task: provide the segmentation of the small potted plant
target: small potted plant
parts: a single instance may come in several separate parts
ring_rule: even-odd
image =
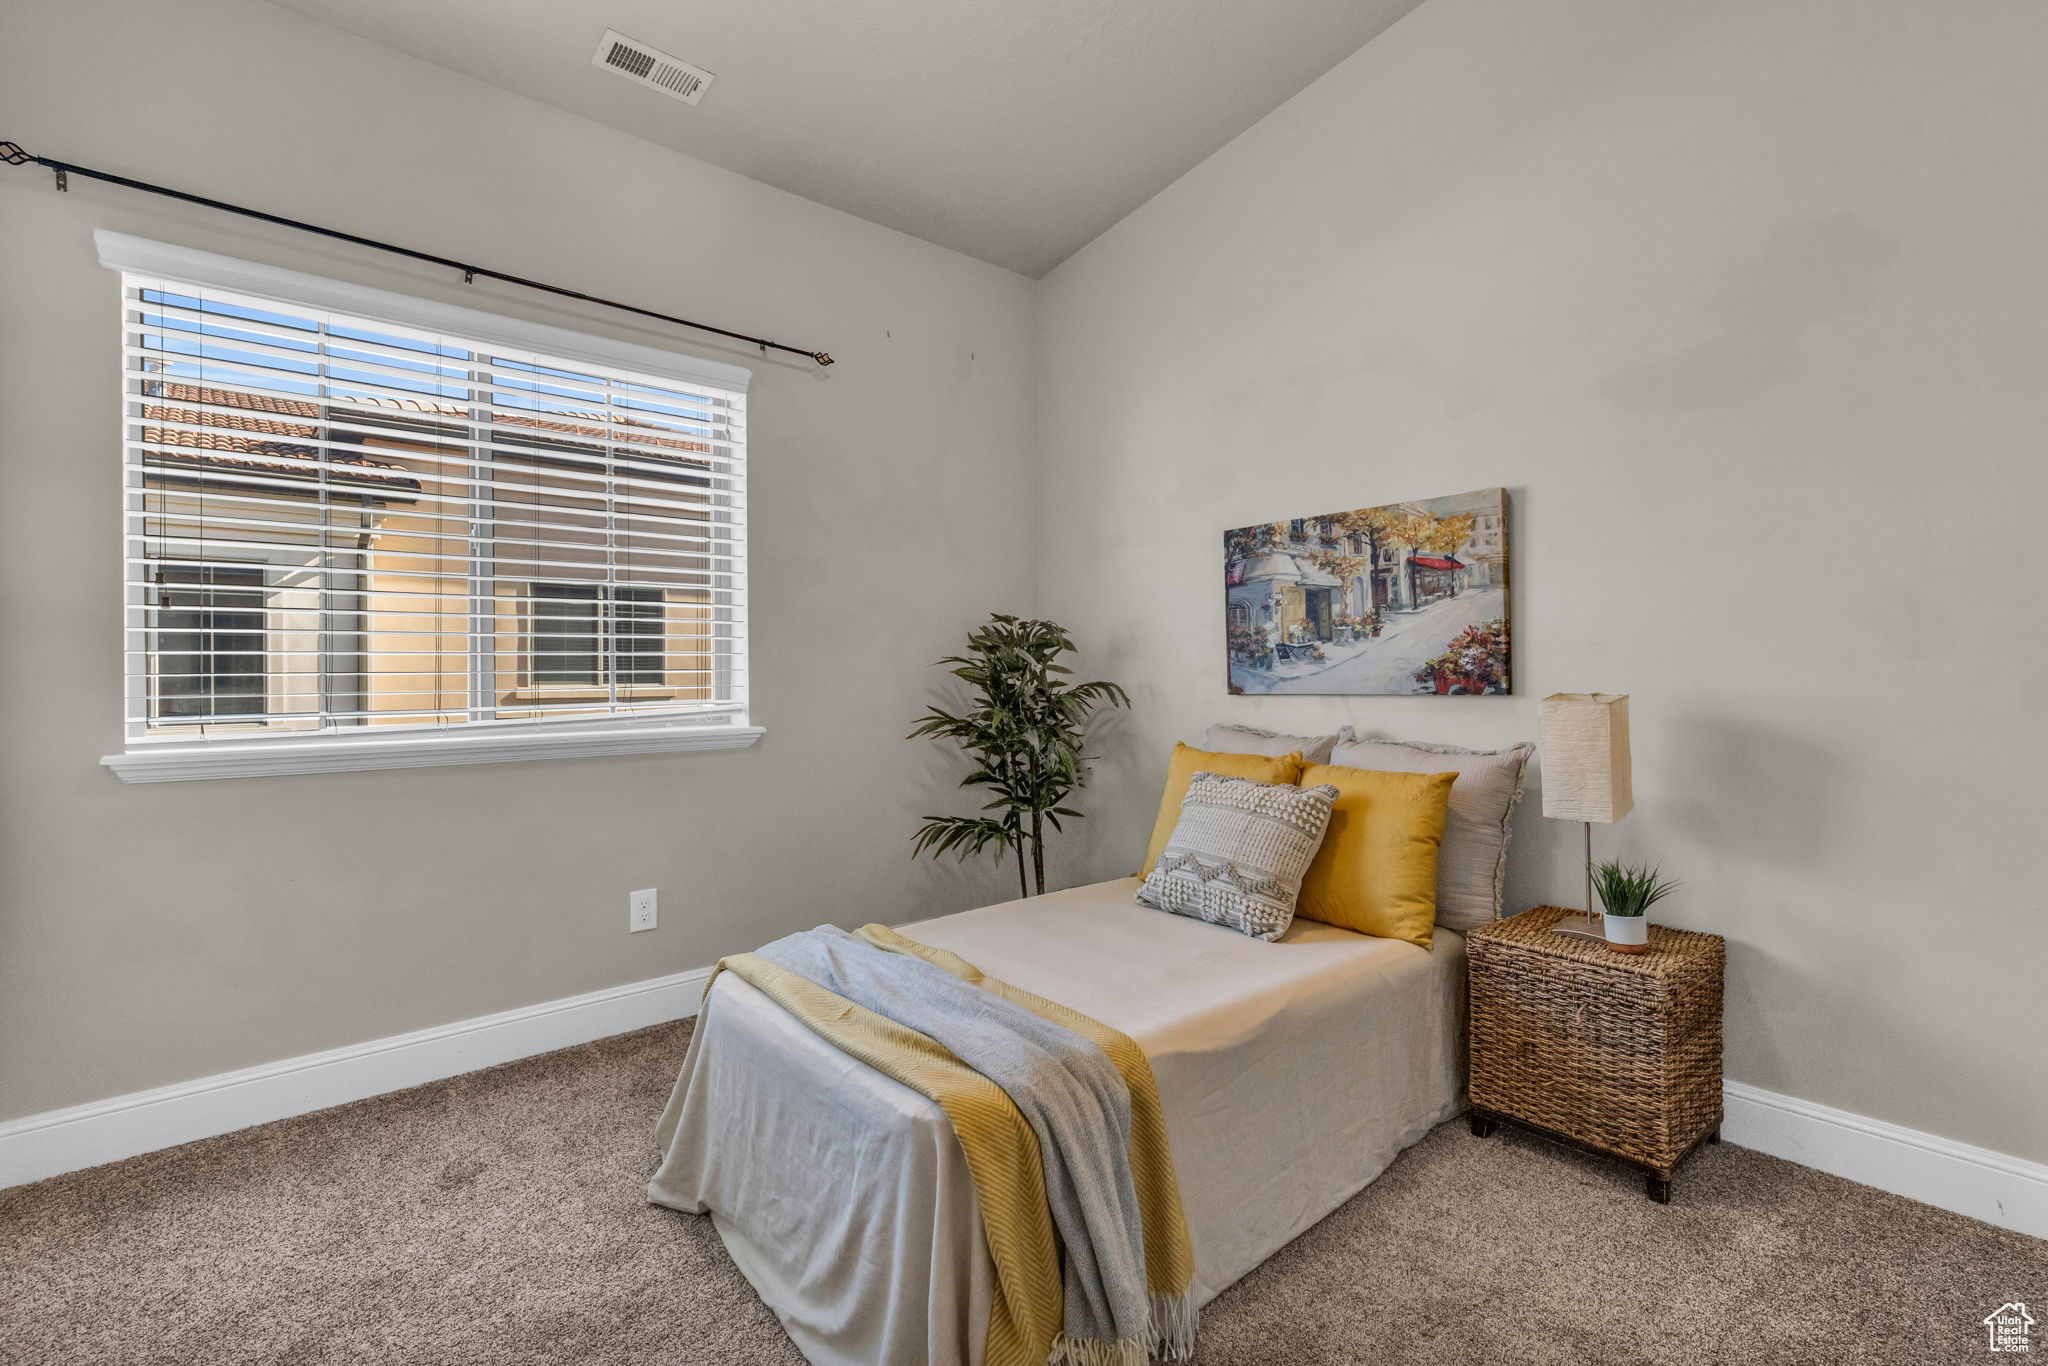
[[[1615,861],[1599,863],[1593,870],[1593,881],[1604,910],[1603,927],[1610,951],[1637,954],[1649,952],[1647,910],[1681,884],[1663,878],[1658,867],[1647,864],[1632,866]]]

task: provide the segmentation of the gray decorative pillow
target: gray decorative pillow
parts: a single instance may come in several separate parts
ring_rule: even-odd
[[[1332,763],[1360,769],[1418,773],[1456,772],[1438,859],[1437,924],[1463,931],[1499,919],[1512,812],[1522,794],[1526,767],[1535,747],[1526,741],[1497,751],[1473,750],[1451,745],[1359,739],[1348,725],[1341,732]]]
[[[1300,736],[1229,723],[1216,723],[1207,729],[1204,748],[1212,753],[1252,754],[1270,757],[1281,757],[1294,752],[1301,752],[1305,764],[1327,764],[1339,735]]]
[[[1193,775],[1176,824],[1153,870],[1137,893],[1137,901],[1174,914],[1191,916],[1268,942],[1279,937],[1290,925],[1301,881],[1321,843],[1338,789],[1327,784],[1306,788],[1200,772]]]

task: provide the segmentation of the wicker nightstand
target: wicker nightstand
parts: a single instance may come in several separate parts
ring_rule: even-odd
[[[1484,1138],[1503,1120],[1567,1144],[1643,1167],[1651,1199],[1668,1203],[1673,1170],[1699,1143],[1718,1141],[1722,1113],[1721,1028],[1725,948],[1720,936],[1651,926],[1649,953],[1629,956],[1551,932],[1558,919],[1581,914],[1556,907],[1543,907],[1473,930],[1469,935],[1471,1132]]]

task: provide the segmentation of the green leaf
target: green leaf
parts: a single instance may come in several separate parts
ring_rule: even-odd
[[[1068,682],[1072,672],[1063,657],[1077,651],[1071,635],[1057,623],[996,613],[968,634],[966,652],[935,663],[967,686],[968,695],[957,713],[931,705],[908,738],[932,737],[953,742],[973,764],[959,786],[993,795],[980,809],[999,815],[929,817],[914,837],[914,853],[965,858],[993,849],[999,859],[1012,848],[1023,854],[1042,822],[1060,832],[1063,821],[1084,815],[1063,801],[1086,782],[1090,756],[1083,749],[1086,724],[1097,707],[1130,705],[1126,691],[1111,681]]]
[[[1660,868],[1646,863],[1638,866],[1624,864],[1618,861],[1607,861],[1592,867],[1591,872],[1596,892],[1607,914],[1623,917],[1640,916],[1682,884],[1662,877]]]

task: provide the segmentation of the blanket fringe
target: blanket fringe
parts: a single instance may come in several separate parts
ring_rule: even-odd
[[[1063,1333],[1056,1338],[1045,1366],[1145,1366],[1156,1357],[1168,1363],[1184,1363],[1192,1360],[1199,1324],[1199,1311],[1191,1289],[1177,1294],[1150,1294],[1150,1326],[1145,1338],[1110,1341],[1071,1338]]]
[[[1182,1363],[1192,1360],[1199,1327],[1199,1310],[1192,1287],[1176,1294],[1151,1294],[1150,1301],[1153,1350],[1165,1362]]]
[[[1150,1356],[1147,1343],[1140,1339],[1124,1339],[1113,1341],[1072,1338],[1062,1333],[1055,1340],[1046,1366],[1147,1366]]]

